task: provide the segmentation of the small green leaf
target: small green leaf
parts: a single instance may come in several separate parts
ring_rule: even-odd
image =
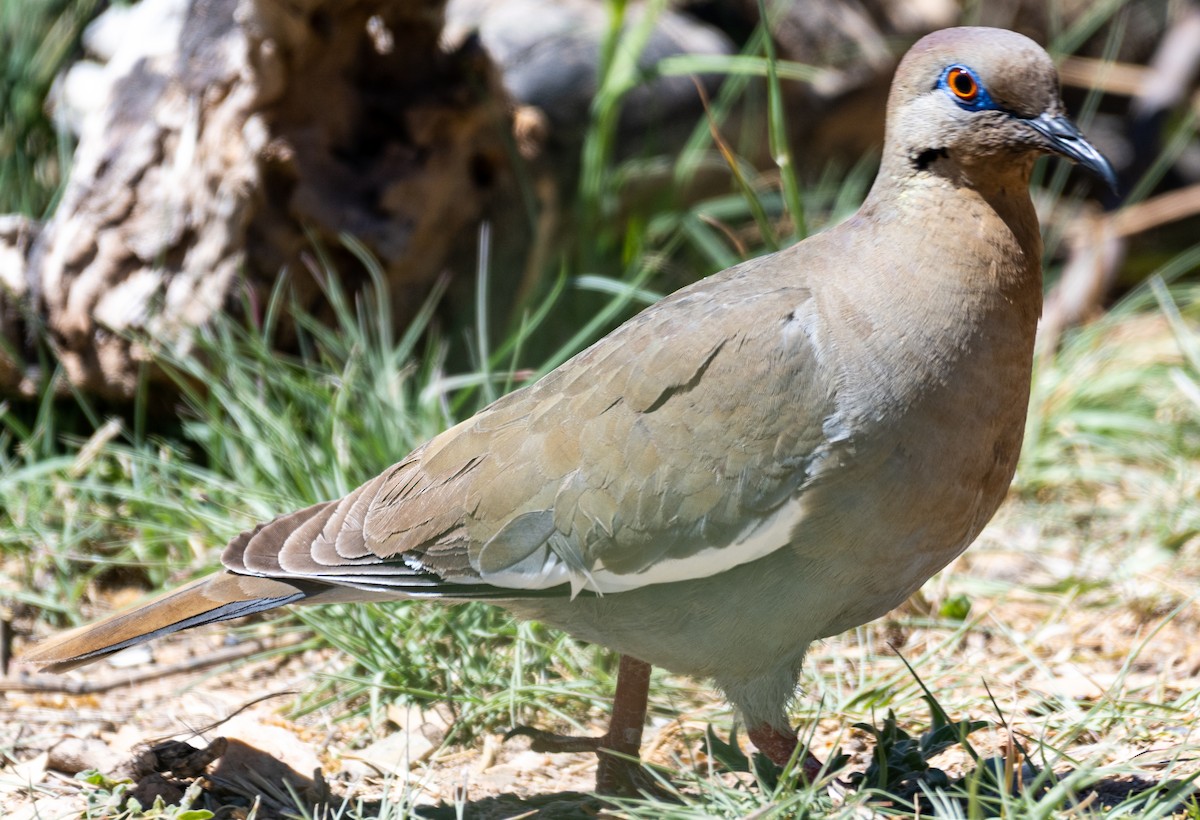
[[[965,621],[970,612],[972,604],[970,599],[967,595],[960,593],[951,596],[944,601],[939,608],[939,615],[943,618],[954,621]]]
[[[722,741],[716,734],[711,725],[706,726],[705,743],[707,754],[729,772],[750,772],[750,760],[741,750],[737,743],[737,731],[736,727],[732,730],[729,742]]]

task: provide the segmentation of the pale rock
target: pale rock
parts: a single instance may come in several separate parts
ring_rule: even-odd
[[[397,775],[402,776],[408,773],[413,763],[425,761],[439,746],[419,732],[396,731],[358,751],[346,754],[343,759],[343,771],[352,777]]]

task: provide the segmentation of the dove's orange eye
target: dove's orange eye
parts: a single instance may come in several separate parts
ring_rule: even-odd
[[[971,73],[963,68],[955,67],[950,69],[946,76],[946,85],[955,96],[961,100],[968,103],[974,102],[978,96],[980,89],[978,83]]]

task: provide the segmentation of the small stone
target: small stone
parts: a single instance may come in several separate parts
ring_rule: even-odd
[[[412,764],[427,759],[438,746],[419,732],[397,731],[371,744],[362,750],[346,754],[343,759],[343,771],[353,777],[369,776],[406,775]]]
[[[148,644],[140,644],[113,654],[105,660],[108,665],[118,669],[131,668],[152,663],[154,658],[153,651]]]
[[[66,737],[56,743],[47,751],[46,769],[73,776],[87,770],[95,770],[104,771],[112,766],[115,758],[108,744],[96,738]]]
[[[521,773],[531,772],[546,768],[552,761],[551,756],[543,752],[536,752],[532,750],[527,750],[517,754],[507,761],[504,765],[516,772]]]

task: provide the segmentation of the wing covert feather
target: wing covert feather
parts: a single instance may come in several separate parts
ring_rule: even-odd
[[[393,584],[402,591],[408,577],[427,584],[441,580],[446,595],[454,598],[456,585],[483,585],[529,591],[569,585],[572,590],[611,591],[710,572],[703,560],[688,568],[688,558],[725,550],[727,563],[740,541],[802,489],[827,443],[822,427],[835,408],[830,378],[822,377],[807,334],[796,330],[795,315],[814,315],[805,305],[812,295],[803,287],[772,286],[756,277],[757,259],[667,297],[535,384],[504,397],[434,439],[342,500],[285,517],[289,532],[276,534],[274,523],[248,537],[235,559],[250,572],[286,571],[351,585],[356,572],[371,586]],[[751,394],[729,391],[729,384],[752,385]],[[278,559],[264,557],[272,542],[281,553]],[[753,358],[741,352],[747,343],[759,354]]]

